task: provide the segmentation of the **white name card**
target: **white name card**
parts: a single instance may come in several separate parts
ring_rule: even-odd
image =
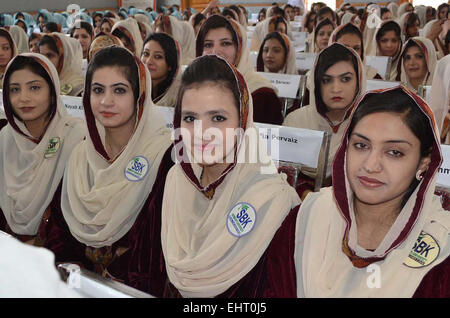
[[[321,149],[324,132],[320,131],[297,128],[259,123],[254,123],[255,127],[259,130],[260,136],[267,142],[268,150],[271,155],[272,159],[302,164],[312,168],[317,168],[319,155]],[[173,125],[174,107],[156,106],[158,110],[162,113],[167,123],[168,128],[173,129]]]
[[[313,68],[316,57],[316,53],[309,53],[297,52],[296,55],[296,65],[299,70],[309,70]]]
[[[366,87],[366,91],[372,90],[389,88],[394,87],[400,85],[400,82],[395,82],[379,80],[367,80]]]
[[[260,74],[271,81],[271,82],[278,90],[278,97],[287,98],[296,98],[301,76],[300,75],[286,74],[275,73],[257,72]]]
[[[387,72],[388,63],[389,61],[389,57],[385,56],[366,56],[366,65],[370,66],[376,69],[379,75],[380,75],[384,78]]]
[[[261,138],[267,142],[267,147],[272,159],[301,164],[313,168],[317,168],[319,156],[321,150],[324,132],[320,131],[282,126],[258,123],[254,123],[259,132]]]
[[[450,145],[446,145],[442,144],[441,147],[442,155],[443,157],[443,161],[441,167],[440,167],[438,172],[436,184],[437,186],[450,189]]]
[[[167,128],[172,129],[173,129],[174,108],[175,107],[157,106],[155,107],[161,112],[161,113],[165,119],[167,124],[166,125]]]
[[[419,85],[419,87],[418,92],[421,97],[428,103],[430,102],[431,94],[431,90],[432,86],[430,85]]]
[[[293,30],[300,30],[302,27],[302,21],[297,21],[293,20],[295,21],[290,21],[290,26],[291,26]]]
[[[80,118],[84,120],[85,120],[84,108],[83,107],[82,97],[68,96],[61,96],[62,99],[67,111],[69,115]]]

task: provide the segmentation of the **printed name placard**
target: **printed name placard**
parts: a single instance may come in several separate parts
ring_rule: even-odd
[[[324,132],[320,131],[282,126],[259,123],[255,123],[261,138],[266,141],[268,150],[273,160],[278,160],[302,164],[312,168],[317,168],[319,155],[321,149]]]
[[[267,142],[268,151],[273,160],[278,160],[302,164],[312,168],[317,168],[319,155],[321,149],[324,132],[320,131],[282,126],[259,123],[253,123],[259,132],[261,138]],[[156,106],[158,110],[162,113],[167,123],[168,128],[173,129],[173,125],[174,107]]]
[[[62,99],[67,111],[69,115],[76,117],[81,118],[85,120],[84,108],[83,107],[82,97],[66,96],[61,96]]]
[[[395,82],[379,80],[367,80],[366,85],[366,91],[378,89],[381,89],[394,87],[400,85],[400,82]]]
[[[249,57],[252,62],[252,63],[256,70],[257,63],[257,59],[259,52],[255,51],[250,51]]]
[[[389,60],[389,57],[385,56],[366,56],[366,65],[374,68],[377,70],[378,74],[384,78],[387,72],[387,68]]]
[[[316,58],[316,54],[314,53],[309,53],[297,52],[296,55],[296,65],[299,70],[308,70],[312,69],[313,66]]]
[[[419,85],[418,92],[421,97],[428,103],[430,102],[431,94],[431,90],[432,86],[430,85]]]
[[[87,68],[88,68],[88,64],[87,59],[83,59],[82,62],[82,73],[84,77],[86,76]]]
[[[260,74],[271,81],[271,82],[278,90],[278,96],[284,98],[296,98],[301,76],[300,75],[288,74],[271,73],[261,72],[257,72]]]
[[[441,147],[442,155],[443,157],[443,161],[440,168],[439,169],[436,184],[438,185],[437,186],[450,189],[450,145],[446,145],[442,144]]]

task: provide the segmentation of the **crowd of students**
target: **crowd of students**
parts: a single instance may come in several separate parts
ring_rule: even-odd
[[[0,296],[15,297],[40,296],[77,296],[55,278],[53,265],[69,262],[157,297],[450,297],[450,214],[435,193],[437,174],[443,160],[441,145],[449,140],[450,74],[450,6],[444,3],[437,8],[392,3],[382,8],[373,3],[359,9],[345,2],[336,12],[322,3],[314,3],[308,13],[301,7],[274,4],[258,14],[258,22],[252,26],[245,6],[222,7],[214,0],[201,12],[189,9],[182,13],[178,7],[142,10],[133,8],[102,12],[54,13],[42,9],[34,16],[24,12],[0,15],[0,67],[4,112],[0,109],[0,230],[15,239],[0,235],[0,249],[8,256],[0,258]],[[285,174],[278,171],[254,123],[264,123],[329,132],[331,136],[324,186],[314,193],[314,171],[301,169],[296,184],[289,184]],[[294,29],[300,19],[307,34],[305,52],[316,53],[315,64],[307,74],[307,106],[291,103],[285,117],[277,88],[260,72],[298,75]],[[68,115],[62,99],[63,95],[83,98],[84,120]],[[367,56],[388,56],[391,62],[385,75],[366,64]],[[400,81],[400,86],[366,92],[366,80]],[[170,107],[174,113],[172,134],[157,106]],[[378,266],[382,274],[374,287],[369,282],[369,266]],[[27,274],[16,270],[22,262],[41,263]],[[417,92],[422,85],[432,86],[428,104]],[[24,275],[30,283],[34,288],[23,288]],[[256,64],[251,58],[251,52],[257,52]],[[246,36],[252,30],[251,42]]]

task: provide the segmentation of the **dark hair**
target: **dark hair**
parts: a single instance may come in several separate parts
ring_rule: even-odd
[[[33,32],[28,39],[28,43],[29,43],[33,40],[37,38],[37,39],[41,39],[42,37],[39,33],[35,33]]]
[[[90,98],[91,85],[94,72],[103,67],[119,67],[132,87],[135,106],[139,97],[139,71],[132,53],[128,50],[119,46],[113,45],[104,48],[98,51],[93,57],[88,66],[86,74],[85,94],[87,94],[87,98]]]
[[[125,42],[121,39],[125,37],[127,40],[129,44],[129,45],[133,47],[134,51],[136,50],[135,43],[134,45],[133,39],[132,39],[124,32],[119,27],[110,33],[120,39],[123,43],[125,46]],[[136,52],[131,52],[134,53]]]
[[[446,48],[447,48],[450,42],[450,30],[448,31],[447,32],[445,39],[445,44]]]
[[[282,23],[285,25],[286,29],[286,32],[288,27],[287,22],[284,18],[285,17],[277,16],[275,17],[273,17],[270,19],[274,18],[273,22],[275,26],[275,28],[276,30],[278,26],[281,22]]]
[[[393,113],[397,113],[412,132],[420,141],[420,148],[421,159],[430,155],[432,146],[434,142],[434,133],[431,128],[429,122],[429,118],[417,106],[412,98],[400,88],[381,93],[368,95],[358,106],[349,125],[347,136],[350,136],[354,128],[361,119],[370,114],[386,112]],[[409,197],[420,182],[415,177],[410,186],[403,199],[402,207],[405,204]]]
[[[405,24],[406,26],[406,32],[408,32],[408,28],[414,25],[416,21],[418,21],[420,25],[420,20],[417,14],[413,12],[410,12],[406,18]],[[409,36],[407,33],[406,36]]]
[[[445,3],[443,3],[439,5],[437,9],[438,14],[439,16],[439,14],[443,9],[447,7],[448,9],[449,5]]]
[[[314,84],[315,86],[314,91],[316,102],[317,108],[320,114],[325,114],[328,110],[326,105],[323,101],[321,94],[321,85],[323,77],[328,69],[332,66],[339,62],[344,61],[348,61],[352,64],[357,77],[358,77],[358,62],[356,57],[352,53],[349,48],[339,44],[332,44],[321,52],[318,58],[314,72]],[[359,86],[360,84],[358,79],[358,85],[357,90],[359,90]]]
[[[59,28],[57,23],[53,22],[48,22],[45,24],[45,28],[46,28],[48,32],[59,32]]]
[[[235,5],[231,5],[227,7],[232,10],[236,13],[239,18],[241,13],[241,12],[239,8]]]
[[[277,6],[276,6],[272,8],[272,12],[271,16],[275,16],[277,15],[284,16],[284,10]]]
[[[288,53],[288,49],[285,42],[282,38],[279,32],[274,32],[267,34],[262,43],[260,47],[260,48],[257,59],[257,71],[260,72],[264,72],[264,64],[263,59],[262,57],[265,43],[270,39],[275,39],[280,43],[283,48],[285,53],[284,56],[285,61],[286,61]]]
[[[333,22],[336,22],[336,16],[334,11],[330,8],[326,6],[324,7],[323,7],[318,11],[316,16],[315,19],[315,24],[317,24],[317,22],[323,19],[323,16],[330,13],[332,16]]]
[[[9,103],[4,107],[9,107],[10,103],[9,90],[8,88],[10,80],[10,76],[16,71],[26,69],[30,70],[33,73],[45,79],[50,89],[50,97],[51,99],[50,110],[47,117],[51,117],[56,110],[57,102],[57,98],[54,84],[50,76],[42,65],[38,62],[32,57],[18,55],[20,56],[15,57],[14,60],[9,67],[4,79],[5,84],[3,88],[3,94],[5,95],[5,99]],[[14,116],[21,119],[13,110]]]
[[[390,31],[394,31],[397,38],[401,40],[401,29],[399,25],[395,22],[393,21],[389,21],[384,24],[383,25],[376,34],[376,41],[379,42],[380,40],[386,33]]]
[[[55,53],[59,55],[60,53],[57,47],[56,41],[55,40],[52,36],[46,35],[44,35],[39,42],[38,46],[40,47],[44,45],[46,45],[48,46],[50,50],[54,51]]]
[[[8,40],[10,47],[11,51],[14,51],[15,42],[14,44],[12,36],[7,29],[0,29],[0,37],[4,37]]]
[[[167,65],[171,68],[165,80],[161,82],[158,86],[154,96],[158,97],[162,94],[169,88],[173,81],[175,77],[178,67],[178,54],[176,44],[172,37],[165,33],[153,33],[146,38],[144,42],[143,47],[150,41],[156,41],[163,49],[165,58]],[[142,54],[145,53],[143,49]]]
[[[112,12],[108,11],[102,16],[105,18],[115,18],[115,16]],[[103,20],[102,23],[103,25]]]
[[[315,20],[316,12],[312,11],[309,11],[306,16],[304,20],[304,22],[303,27],[309,31],[307,32],[310,32],[308,28],[308,26],[311,21],[311,19]],[[314,23],[313,28],[314,30],[314,27],[315,23],[313,22]],[[315,18],[312,18],[313,17]]]
[[[222,11],[222,16],[226,17],[228,16],[232,18],[233,19],[235,19],[234,10],[231,9],[226,7]]]
[[[407,41],[404,48],[403,47],[402,57],[402,61],[409,48],[414,47],[416,47],[420,49],[420,51],[424,51],[422,49],[415,41],[411,40],[412,41]],[[399,68],[400,66],[400,62],[398,66]]]
[[[355,7],[351,6],[347,8],[346,12],[351,12],[349,13],[357,14],[358,12],[358,11]]]
[[[198,33],[196,40],[196,56],[201,56],[203,52],[204,39],[208,33],[211,29],[226,28],[231,34],[233,42],[238,47],[238,41],[236,33],[231,24],[227,19],[222,16],[218,15],[212,15],[203,23]]]
[[[357,10],[357,14],[360,19],[362,19],[365,11],[365,10],[361,8]]]
[[[213,55],[206,55],[196,59],[187,67],[182,76],[180,88],[178,93],[177,100],[175,107],[175,118],[180,118],[181,114],[181,105],[184,94],[188,89],[199,86],[204,83],[212,83],[222,85],[231,90],[239,113],[240,101],[240,94],[235,75],[227,63],[223,59]]]
[[[380,12],[380,19],[383,15],[384,14],[391,11],[389,9],[385,7],[381,7]]]
[[[284,8],[285,11],[287,8],[292,8],[293,10],[294,7],[292,5],[288,4],[286,4]]]
[[[193,19],[193,26],[194,28],[203,20],[207,18],[201,13],[199,13],[195,15]]]
[[[348,34],[354,34],[358,36],[360,40],[361,44],[361,59],[363,59],[364,55],[364,47],[363,36],[360,30],[357,26],[352,23],[347,23],[343,28],[336,33],[335,38],[336,43],[343,35]]]
[[[91,40],[93,40],[94,32],[94,30],[91,24],[85,21],[77,21],[79,22],[75,23],[74,27],[71,28],[70,33],[70,37],[73,37],[76,29],[81,29],[79,28],[86,30],[86,31],[89,35],[91,38]]]

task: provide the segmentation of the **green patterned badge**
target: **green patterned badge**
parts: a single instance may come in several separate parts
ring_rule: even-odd
[[[60,139],[59,137],[55,137],[55,138],[50,139],[49,143],[44,155],[44,158],[50,158],[54,156],[58,151],[60,147]]]

